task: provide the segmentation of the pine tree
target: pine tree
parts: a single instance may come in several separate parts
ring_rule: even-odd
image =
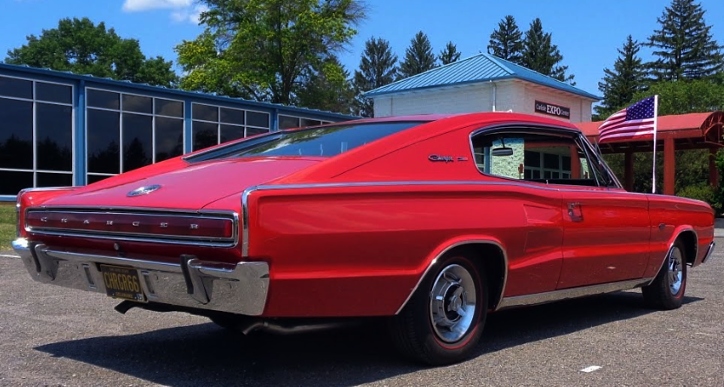
[[[629,35],[622,48],[618,49],[619,57],[614,61],[613,70],[605,68],[603,82],[598,82],[598,88],[603,94],[603,100],[600,106],[596,107],[596,114],[602,119],[612,114],[625,106],[631,102],[635,93],[643,89],[645,75],[642,60],[637,55],[640,49],[641,45]]]
[[[529,30],[525,33],[525,37],[522,51],[520,64],[530,69],[562,81],[575,85],[573,81],[574,75],[566,75],[567,66],[558,65],[563,59],[556,45],[552,44],[552,34],[543,32],[542,21],[537,17],[530,25]]]
[[[406,50],[405,57],[400,65],[398,79],[406,78],[429,70],[435,67],[435,58],[430,41],[426,34],[421,31],[419,31],[411,41],[410,45]]]
[[[359,69],[355,71],[353,83],[357,97],[357,104],[356,110],[358,115],[365,117],[369,117],[373,116],[373,107],[371,101],[365,99],[360,95],[364,92],[378,88],[393,82],[397,75],[397,56],[391,51],[389,42],[385,39],[372,37],[365,42],[365,49],[361,57]]]
[[[445,47],[440,53],[438,57],[442,65],[450,64],[459,60],[461,55],[461,54],[457,49],[456,45],[451,42],[448,42]]]
[[[671,6],[667,7],[657,22],[661,25],[661,29],[655,30],[653,35],[649,37],[646,46],[654,48],[653,55],[658,58],[648,65],[654,78],[660,80],[696,79],[713,75],[722,68],[722,55],[720,51],[721,46],[713,39],[710,30],[712,26],[707,26],[704,20],[705,13],[700,4],[695,4],[693,0],[672,0]]]
[[[488,48],[488,53],[515,63],[521,64],[521,55],[523,48],[522,34],[518,27],[514,18],[512,15],[508,15],[498,23],[498,28],[491,33]]]

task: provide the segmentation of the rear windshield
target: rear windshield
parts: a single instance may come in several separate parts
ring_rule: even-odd
[[[235,157],[286,156],[301,156],[332,157],[381,138],[424,123],[419,121],[409,121],[405,122],[387,122],[348,124],[311,128],[287,132],[275,132],[233,144],[191,157],[188,161],[200,161],[217,158]]]

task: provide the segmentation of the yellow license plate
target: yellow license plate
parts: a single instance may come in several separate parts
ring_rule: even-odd
[[[107,295],[116,298],[137,301],[145,301],[145,296],[141,287],[140,280],[137,270],[132,268],[106,265],[100,265],[100,269],[106,289]]]

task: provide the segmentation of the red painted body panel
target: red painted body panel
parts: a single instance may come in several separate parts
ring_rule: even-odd
[[[648,211],[648,200],[646,195],[631,193],[618,189],[599,188],[583,189],[578,186],[563,191],[565,219],[564,226],[563,256],[564,261],[558,288],[560,289],[593,284],[627,280],[642,277],[649,259],[651,226]],[[577,206],[578,218],[574,219],[568,211],[571,205]]]
[[[504,297],[521,296],[592,284],[655,276],[668,248],[680,232],[696,232],[698,265],[713,237],[713,213],[706,203],[659,195],[631,194],[619,189],[543,184],[485,175],[478,170],[469,140],[476,130],[504,125],[531,125],[577,131],[573,125],[556,120],[510,113],[483,113],[450,117],[426,116],[421,119],[434,121],[392,135],[330,158],[282,157],[213,160],[193,163],[177,158],[70,191],[31,193],[22,197],[22,207],[72,207],[233,212],[243,216],[239,227],[240,243],[226,248],[122,241],[123,252],[130,258],[177,262],[181,254],[194,254],[202,260],[223,262],[260,261],[269,262],[269,290],[263,317],[395,315],[435,259],[447,248],[468,241],[499,246],[505,258],[502,293]],[[113,242],[91,238],[28,235],[29,240],[72,251],[113,253]],[[127,197],[128,191],[156,183],[162,188],[148,195]],[[568,212],[569,203],[578,203],[584,221],[573,221]],[[430,156],[450,158],[450,162],[430,161]],[[422,117],[384,119],[388,121],[418,120]]]

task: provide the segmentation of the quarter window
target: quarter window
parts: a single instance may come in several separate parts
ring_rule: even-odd
[[[545,133],[538,129],[534,131],[521,128],[484,132],[472,137],[472,146],[477,167],[481,173],[507,178],[549,184],[602,185],[610,184],[614,182],[604,168],[595,169],[599,161],[590,162],[591,154],[582,138],[576,134],[557,132]]]

